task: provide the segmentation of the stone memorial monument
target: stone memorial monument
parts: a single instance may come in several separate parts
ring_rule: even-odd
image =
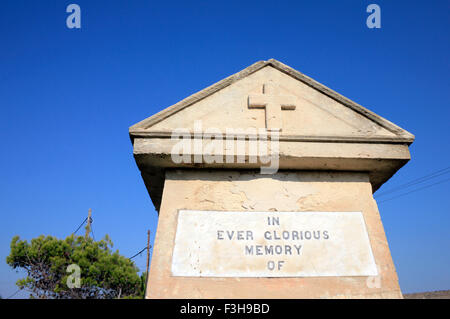
[[[415,138],[412,134],[299,72],[275,60],[258,62],[227,78],[130,127],[135,159],[159,217],[146,294],[146,298],[402,298],[398,279],[373,193],[410,159],[409,146]]]

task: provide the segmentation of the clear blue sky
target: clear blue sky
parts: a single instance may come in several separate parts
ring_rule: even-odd
[[[2,148],[0,160],[0,293],[4,298],[16,291],[15,282],[19,276],[5,262],[11,238],[16,234],[27,240],[44,233],[62,238],[73,232],[86,216],[89,207],[93,209],[94,233],[97,239],[108,233],[121,253],[130,257],[146,245],[146,230],[151,229],[153,238],[156,228],[157,216],[134,161],[128,133],[129,126],[238,71],[259,60],[274,58],[298,70],[415,134],[417,139],[411,147],[412,160],[393,177],[379,192],[449,166],[450,36],[450,1],[321,1],[119,1],[36,1],[8,0],[0,3],[0,129]],[[444,183],[379,205],[386,232],[403,291],[408,292],[450,289],[450,183]],[[78,3],[82,11],[82,28],[78,30],[66,28],[66,5]],[[366,6],[375,2],[381,6],[382,29],[366,28]],[[142,270],[145,266],[145,254],[134,259]]]

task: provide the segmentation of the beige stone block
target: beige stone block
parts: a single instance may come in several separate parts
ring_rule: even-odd
[[[167,172],[149,278],[147,297],[152,298],[343,298],[369,298],[402,297],[398,281],[377,207],[372,197],[368,173],[311,172],[304,171],[280,172],[270,177],[263,177],[257,173],[246,172],[191,170],[172,170]],[[320,211],[327,212],[361,212],[365,222],[375,263],[378,269],[378,276],[293,277],[287,278],[274,278],[260,277],[256,278],[234,277],[181,277],[172,275],[172,260],[176,235],[178,210],[247,211],[281,211],[304,212]]]

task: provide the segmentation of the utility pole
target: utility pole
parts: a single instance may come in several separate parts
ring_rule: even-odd
[[[150,242],[150,230],[148,230],[147,235],[148,235],[147,246],[147,259],[146,272],[146,276],[144,288],[144,299],[145,299],[147,287],[147,284],[149,272],[149,260]]]
[[[86,240],[89,236],[89,234],[91,229],[92,217],[91,219],[92,212],[91,208],[89,208],[88,213],[87,223],[85,236]]]
[[[149,266],[149,258],[150,242],[150,230],[148,230],[148,234],[147,249],[147,263],[146,268],[148,274]]]

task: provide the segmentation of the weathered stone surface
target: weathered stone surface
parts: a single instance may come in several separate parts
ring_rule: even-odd
[[[392,123],[297,71],[275,60],[259,62],[130,127],[134,156],[152,200],[159,213],[159,218],[147,290],[146,298],[402,298],[397,277],[373,193],[410,159],[408,146],[415,140],[413,135]],[[185,210],[231,212],[239,212],[235,222],[244,225],[253,223],[245,215],[260,212],[312,215],[319,217],[326,212],[341,216],[347,212],[361,212],[360,225],[339,226],[340,220],[327,226],[335,232],[339,229],[346,230],[340,234],[343,255],[335,255],[336,247],[327,252],[327,245],[320,246],[320,242],[304,246],[313,250],[304,254],[313,262],[304,268],[301,260],[286,259],[287,276],[270,277],[261,265],[244,262],[236,258],[234,248],[204,246],[208,230],[194,228],[201,225],[190,225],[193,236],[182,232],[190,229],[178,223],[178,212]],[[213,128],[225,134],[227,129],[259,130],[279,134],[270,138],[280,141],[268,149],[278,159],[278,172],[271,175],[260,175],[261,161],[254,161],[248,144],[235,154],[232,161],[207,161],[203,158],[212,142],[219,158],[227,156],[230,147],[222,143],[225,138],[215,138],[214,142],[202,140],[198,137]],[[175,162],[171,156],[177,141],[171,138],[176,129],[184,129],[188,134],[188,142],[198,146],[183,154],[190,162]],[[212,214],[205,218],[204,228],[217,229],[218,222]],[[243,132],[237,139],[245,142],[255,137]],[[199,257],[199,268],[185,267],[194,264],[191,258]],[[188,250],[192,257],[183,255],[184,248]],[[191,240],[202,244],[198,250]],[[199,134],[196,130],[200,120],[202,125]],[[176,239],[177,226],[182,236]],[[225,257],[216,251],[225,251]]]
[[[201,121],[203,131],[214,128],[224,133],[228,129],[268,128],[268,120],[270,130],[281,125],[280,144],[280,169],[330,169],[344,171],[350,170],[369,171],[374,192],[410,159],[408,146],[414,139],[414,135],[297,71],[275,60],[260,61],[241,71],[130,127],[130,134],[134,147],[134,155],[139,167],[154,170],[169,167],[197,167],[197,164],[175,164],[169,157],[175,141],[170,138],[175,129],[185,128],[194,135],[196,121]],[[264,97],[264,86],[272,87],[274,91],[270,100],[256,101],[255,105],[272,101],[269,107],[272,111],[266,117],[267,107],[254,109],[249,98]],[[203,163],[204,167],[211,168],[253,169],[260,166],[251,163],[239,164],[235,161],[230,164]],[[157,189],[162,190],[162,180],[147,174],[146,185],[152,185]],[[156,207],[159,211],[161,192],[152,191],[151,196]],[[271,105],[280,104],[280,109]]]
[[[378,275],[364,221],[361,212],[275,212],[199,211],[179,210],[178,221],[172,261],[172,275],[194,277],[310,277],[333,276],[374,276]]]
[[[282,110],[295,110],[297,98],[292,95],[286,95],[280,94],[280,89],[277,84],[275,84],[272,82],[268,82],[263,85],[263,90],[262,94],[252,94],[248,96],[248,108],[261,108],[265,110],[265,128],[268,130],[281,130],[282,126]]]
[[[314,141],[304,142],[287,141],[279,140],[279,169],[284,170],[288,169],[303,170],[368,171],[372,188],[373,193],[400,168],[408,162],[410,158],[408,146],[404,144],[349,142],[345,143],[321,142]],[[168,168],[195,168],[199,165],[191,159],[191,163],[173,163],[170,153],[176,141],[164,138],[135,138],[134,143],[134,156],[139,167],[144,171],[151,169],[161,170]],[[206,168],[257,169],[265,165],[258,163],[249,163],[248,158],[248,145],[246,145],[245,153],[236,152],[236,155],[245,155],[246,163],[240,163],[235,160],[231,163],[202,163],[202,167]],[[147,185],[153,185],[154,189],[161,190],[152,196],[156,209],[159,210],[163,179],[157,179],[152,176],[144,176],[144,180]],[[194,158],[194,153],[188,154],[190,158]],[[225,151],[220,155],[225,158]],[[159,175],[164,174],[160,171]]]
[[[373,199],[368,173],[344,172],[280,172],[274,175],[262,175],[257,172],[241,172],[225,170],[200,170],[171,170],[167,171],[149,279],[147,297],[152,298],[401,298],[397,275],[394,267],[376,203]],[[378,272],[378,276],[353,276],[286,278],[204,277],[181,277],[172,275],[172,262],[179,210],[234,211],[263,211],[312,212],[316,211],[329,212],[361,212],[365,222],[371,248]]]

